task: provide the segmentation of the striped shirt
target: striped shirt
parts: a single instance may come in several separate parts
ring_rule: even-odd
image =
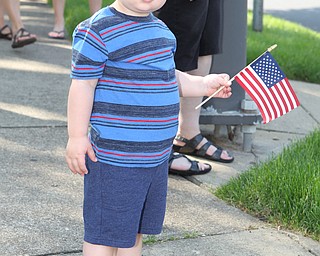
[[[79,24],[73,33],[73,42],[71,78],[80,80],[89,79],[99,79],[96,87],[92,112],[90,120],[91,127],[90,138],[97,157],[99,161],[114,165],[128,167],[154,167],[168,159],[174,137],[177,131],[179,106],[179,95],[175,72],[174,56],[176,41],[174,36],[164,23],[151,14],[146,17],[129,16],[119,12],[111,7],[106,7],[87,20]]]

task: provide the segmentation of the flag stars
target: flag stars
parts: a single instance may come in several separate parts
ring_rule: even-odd
[[[252,65],[253,70],[256,72],[266,85],[269,88],[276,84],[277,83],[285,77],[275,61],[268,55],[265,56],[261,58]]]

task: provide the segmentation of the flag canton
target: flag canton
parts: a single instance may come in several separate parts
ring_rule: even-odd
[[[268,88],[270,88],[277,83],[284,79],[285,77],[284,73],[281,70],[279,66],[272,56],[269,52],[268,52],[263,55],[251,65],[252,68],[258,75]]]

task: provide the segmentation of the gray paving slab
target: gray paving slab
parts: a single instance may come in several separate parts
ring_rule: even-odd
[[[188,256],[194,256],[198,255],[203,256],[273,256],[309,256],[318,255],[319,251],[315,242],[309,250],[310,243],[307,248],[302,238],[296,235],[288,233],[283,233],[275,230],[263,229],[259,229],[255,230],[247,230],[234,233],[229,233],[227,232],[215,235],[200,237],[193,239],[183,239],[171,241],[168,241],[165,246],[161,243],[156,245],[145,245],[143,252],[143,256],[156,256],[160,255],[173,256],[177,256],[181,255]]]
[[[301,103],[302,107],[317,124],[318,126],[320,123],[320,113],[319,109],[320,101],[320,85],[318,84],[308,83],[296,81],[291,81],[291,83],[298,96]],[[299,124],[301,128],[306,126],[309,123],[304,122],[308,120],[303,120],[299,117],[296,119]],[[307,129],[313,129],[316,125],[311,120],[310,123],[313,125]]]
[[[67,251],[79,248],[82,242],[82,219],[81,215],[82,195],[82,179],[68,172],[63,157],[67,129],[63,128],[20,128],[0,129],[0,146],[1,177],[0,198],[1,202],[0,219],[1,234],[0,239],[1,255],[17,255],[28,254],[33,255],[61,251]]]
[[[192,235],[191,236],[207,235],[225,232],[235,232],[252,228],[257,228],[265,225],[265,224],[235,208],[227,205],[222,201],[215,197],[206,189],[201,189],[196,185],[176,176],[172,176],[169,180],[168,205],[163,234],[159,238],[163,237],[170,238],[170,236],[180,237]]]
[[[267,124],[261,124],[257,127],[264,130],[277,131],[292,134],[307,134],[314,130],[315,128],[319,127],[320,121],[320,115],[318,110],[320,102],[320,94],[319,92],[320,86],[316,84],[304,83],[296,81],[290,81],[293,87],[296,92],[300,102],[301,106],[296,109],[273,121]]]
[[[34,44],[20,49],[12,50],[10,42],[2,40],[0,42],[0,53],[1,57],[0,66],[2,83],[8,86],[1,86],[0,103],[1,112],[0,113],[1,127],[34,126],[43,126],[66,125],[66,111],[67,93],[70,82],[69,74],[70,72],[70,65],[71,49],[70,42],[65,40],[54,40],[47,38],[46,34],[50,30],[53,23],[53,11],[42,1],[21,1],[21,7],[23,11],[23,18],[26,22],[27,29],[38,35],[38,41]]]

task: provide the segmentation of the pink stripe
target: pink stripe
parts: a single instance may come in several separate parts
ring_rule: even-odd
[[[170,50],[166,50],[164,51],[155,53],[146,55],[145,56],[141,56],[141,57],[130,60],[128,60],[128,62],[132,62],[142,59],[152,56],[154,56],[169,52],[170,52]]]
[[[103,36],[108,33],[112,32],[119,29],[127,27],[132,25],[137,24],[137,22],[134,22],[127,24],[117,27],[114,28],[104,32],[101,34]]]
[[[77,67],[72,64],[72,68],[76,70],[95,70],[103,68],[105,65],[105,64],[102,65],[97,68],[83,68]]]
[[[140,123],[138,122],[144,123],[142,122],[151,123],[163,123],[167,122],[176,121],[179,119],[177,118],[173,118],[165,120],[135,120],[119,118],[114,118],[103,116],[94,115],[94,116],[91,117],[93,118],[102,119],[113,120],[129,122],[135,122]]]
[[[95,149],[97,151],[100,153],[102,153],[108,155],[113,155],[122,157],[139,158],[151,158],[160,157],[168,153],[171,150],[167,150],[160,154],[147,155],[129,154],[122,154],[111,152],[106,151],[98,149],[95,145],[92,144],[92,145]]]
[[[175,82],[173,82],[165,84],[166,83],[160,84],[162,83],[154,84],[140,84],[136,83],[122,82],[111,80],[109,80],[101,79],[100,82],[112,83],[116,84],[120,84],[134,86],[169,86],[177,83]]]
[[[88,34],[101,44],[104,46],[105,46],[104,42],[102,41],[90,32],[88,30],[80,29],[79,30],[79,31],[84,33]]]

